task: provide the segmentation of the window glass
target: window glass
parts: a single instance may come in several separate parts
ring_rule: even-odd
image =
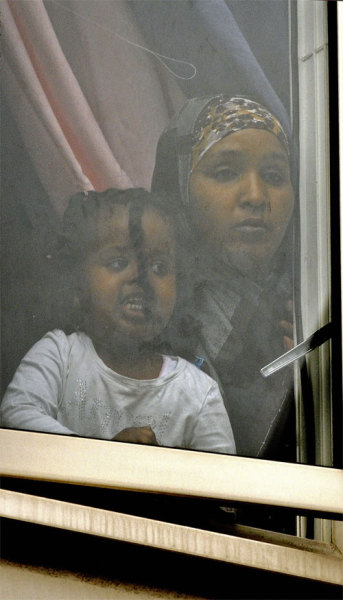
[[[126,1],[84,0],[32,2],[4,4],[4,74],[6,81],[3,104],[3,258],[2,315],[3,427],[147,444],[333,467],[334,394],[331,330],[340,327],[336,299],[332,305],[332,212],[330,192],[330,100],[329,49],[327,3],[305,0],[276,2],[269,0]],[[269,515],[242,511],[241,522],[329,540],[329,524]],[[141,188],[113,208],[110,188],[126,189]],[[153,200],[143,189],[151,190],[160,200]],[[73,207],[66,211],[70,196],[75,196]]]

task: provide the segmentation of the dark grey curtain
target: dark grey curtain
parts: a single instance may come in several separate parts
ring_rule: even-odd
[[[196,68],[196,76],[191,79],[178,79],[179,83],[187,97],[192,97],[223,92],[234,94],[241,93],[255,97],[260,101],[267,104],[269,108],[281,121],[289,132],[289,65],[288,42],[288,3],[265,0],[254,1],[194,0],[177,0],[173,1],[153,0],[131,0],[130,5],[146,38],[147,46],[166,56],[192,63]],[[166,62],[181,76],[186,77],[192,73],[189,67]]]

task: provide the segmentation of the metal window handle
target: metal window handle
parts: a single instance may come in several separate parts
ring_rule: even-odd
[[[265,377],[267,377],[298,359],[300,358],[325,342],[332,337],[332,323],[329,322],[314,333],[305,340],[297,345],[296,346],[267,365],[260,369],[261,374]]]

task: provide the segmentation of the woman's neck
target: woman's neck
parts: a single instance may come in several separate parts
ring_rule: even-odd
[[[213,254],[207,252],[207,255],[203,257],[202,266],[202,271],[205,277],[212,279],[218,279],[230,283],[232,279],[243,280],[250,280],[259,285],[263,285],[269,275],[275,268],[275,257],[264,263],[259,263],[252,261],[244,260],[246,261],[232,260],[228,257],[225,258],[211,255]]]
[[[154,379],[158,377],[161,370],[163,361],[162,356],[153,351],[151,348],[137,348],[129,350],[120,348],[120,351],[114,350],[103,345],[97,341],[93,340],[94,347],[98,355],[108,367],[117,373],[130,378],[139,380]]]

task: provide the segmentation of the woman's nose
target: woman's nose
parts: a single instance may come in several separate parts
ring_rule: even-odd
[[[246,174],[242,179],[242,183],[240,195],[239,200],[241,206],[250,206],[255,209],[265,208],[269,206],[269,201],[267,192],[265,188],[265,185],[260,176],[257,172],[253,171]]]

